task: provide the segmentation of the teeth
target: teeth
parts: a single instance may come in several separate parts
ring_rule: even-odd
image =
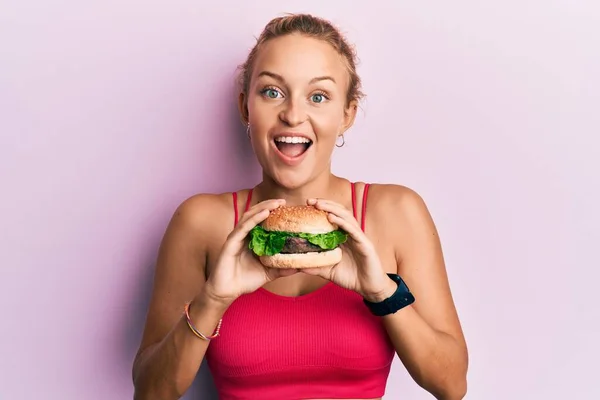
[[[293,143],[308,143],[312,142],[308,139],[303,137],[278,137],[274,139],[276,142]]]

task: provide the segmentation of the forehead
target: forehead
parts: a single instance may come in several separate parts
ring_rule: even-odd
[[[257,55],[253,71],[254,76],[265,70],[281,75],[288,81],[308,81],[317,76],[333,76],[338,84],[344,84],[347,80],[347,71],[343,57],[326,41],[297,34],[291,34],[270,40],[264,43]]]

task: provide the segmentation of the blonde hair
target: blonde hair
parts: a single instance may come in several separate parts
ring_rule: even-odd
[[[296,33],[309,37],[322,40],[330,44],[344,59],[349,75],[349,82],[346,102],[348,106],[353,101],[359,101],[364,95],[361,90],[361,80],[356,71],[357,57],[354,48],[348,43],[339,30],[328,21],[324,19],[307,14],[291,14],[285,16],[272,19],[265,27],[263,31],[258,38],[256,44],[251,50],[246,60],[240,67],[240,73],[239,82],[242,91],[247,99],[247,97],[255,59],[261,47],[268,41],[275,38]]]

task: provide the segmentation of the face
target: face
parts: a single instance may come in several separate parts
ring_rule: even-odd
[[[255,153],[265,173],[280,185],[289,188],[297,188],[320,175],[330,171],[330,160],[337,138],[353,124],[356,108],[354,103],[347,104],[349,75],[342,57],[327,42],[294,34],[267,41],[261,48],[255,60],[247,97],[240,96],[240,106],[250,124],[251,142]]]

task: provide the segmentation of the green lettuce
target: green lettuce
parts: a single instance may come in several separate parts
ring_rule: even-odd
[[[276,231],[267,231],[260,226],[255,226],[250,233],[250,237],[249,248],[258,256],[271,256],[281,252],[285,244],[286,238],[290,236],[299,237],[307,240],[311,243],[320,247],[324,250],[330,250],[334,249],[347,240],[348,234],[339,229],[328,233],[320,234],[296,233]]]

